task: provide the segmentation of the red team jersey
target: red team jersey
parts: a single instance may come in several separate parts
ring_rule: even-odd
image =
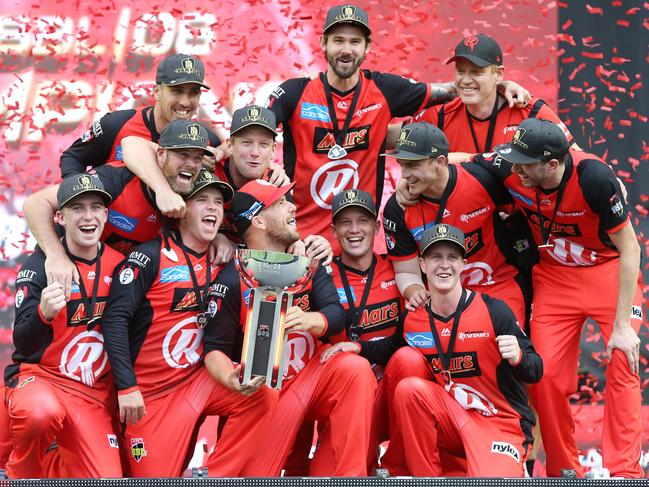
[[[528,337],[520,330],[511,311],[502,301],[477,293],[470,293],[459,321],[454,347],[450,356],[449,371],[456,386],[450,391],[453,396],[465,409],[474,408],[490,411],[499,430],[515,436],[524,436],[524,443],[531,443],[534,416],[529,407],[527,393],[522,382],[537,382],[541,376],[543,369],[541,359],[536,353]],[[421,308],[413,312],[405,312],[400,319],[397,332],[391,337],[380,341],[363,343],[362,355],[372,362],[386,364],[393,353],[402,346],[409,346],[421,352],[436,372],[444,369],[431,327],[427,308]],[[522,362],[515,368],[502,359],[495,338],[500,335],[516,335],[522,352]],[[447,354],[454,321],[453,316],[443,317],[434,314],[435,325],[443,351]],[[435,380],[445,385],[436,373]]]
[[[45,321],[39,307],[42,290],[48,285],[44,268],[45,256],[39,248],[28,259],[18,274],[16,281],[14,340],[16,350],[12,357],[14,363],[8,366],[5,372],[5,381],[8,387],[17,387],[15,375],[25,372],[45,378],[68,391],[93,398],[106,404],[111,384],[108,379],[110,368],[104,348],[104,338],[102,334],[102,318],[111,285],[113,271],[123,258],[121,254],[102,244],[98,257],[93,262],[71,257],[78,268],[88,299],[84,304],[79,285],[73,284],[69,301],[50,323]],[[86,305],[90,303],[93,289],[98,279],[98,286],[93,316],[100,319],[89,326]],[[96,274],[98,260],[100,260],[100,275]]]
[[[498,180],[478,165],[470,163],[465,163],[458,165],[449,165],[449,179],[447,185],[448,198],[440,222],[455,226],[464,231],[467,263],[462,274],[462,282],[465,287],[478,290],[490,285],[499,284],[516,277],[518,270],[509,262],[513,244],[510,240],[496,209],[499,205],[511,203],[511,200]],[[406,260],[418,257],[419,246],[423,232],[434,225],[440,209],[440,201],[422,196],[417,204],[401,209],[394,194],[386,204],[383,221],[389,257],[394,260]]]
[[[551,226],[549,241],[552,247],[540,249],[541,262],[550,265],[575,266],[591,266],[618,258],[619,254],[607,234],[614,233],[624,226],[630,224],[619,184],[611,168],[595,155],[580,151],[570,151],[565,162],[565,171],[562,183],[565,187],[559,206],[555,211],[558,193],[556,189],[548,191],[523,186],[519,176],[511,173],[511,164],[492,154],[477,156],[475,160],[501,177],[518,207],[522,209],[531,225],[533,235],[537,245],[544,244]],[[541,234],[539,208],[545,231]]]
[[[505,143],[511,142],[519,123],[528,118],[536,118],[549,120],[561,127],[568,139],[569,143],[573,143],[572,135],[554,112],[543,100],[532,97],[526,107],[521,108],[515,107],[510,109],[506,102],[498,109],[491,143],[487,144],[490,122],[490,118],[480,119],[473,117],[468,111],[465,105],[459,97],[446,104],[429,108],[417,114],[414,118],[413,122],[426,122],[439,127],[445,134],[449,141],[449,152],[458,152],[479,153],[491,151],[495,146]]]
[[[135,248],[117,269],[114,275],[114,284],[107,306],[105,326],[107,347],[118,391],[127,391],[137,386],[144,396],[170,390],[182,384],[186,379],[199,371],[202,366],[204,329],[198,326],[197,315],[200,310],[187,261],[184,257],[180,243],[176,237],[169,237],[167,246],[162,236]],[[208,265],[205,253],[198,254],[185,247],[207,309],[213,315],[216,311],[216,302],[211,299],[214,287],[209,286],[208,297],[204,296]],[[211,282],[218,272],[218,266],[210,265]]]
[[[340,257],[336,257],[331,265],[334,284],[337,290],[340,302],[345,310],[346,318],[346,330],[330,338],[331,343],[350,340],[354,341],[375,339],[390,336],[394,331],[399,317],[403,308],[403,300],[396,285],[394,270],[391,262],[387,257],[374,254],[373,262],[369,270],[361,271],[342,264]],[[358,320],[354,315],[349,305],[348,292],[350,293],[355,306],[359,307],[367,284],[370,286],[365,306],[358,310]],[[347,293],[341,276],[344,271],[349,287]],[[374,270],[371,283],[367,282],[373,267]]]
[[[430,90],[427,84],[414,82],[399,76],[361,69],[359,81],[361,85],[358,101],[347,133],[341,145],[348,154],[339,160],[330,160],[327,153],[336,144],[323,82],[324,74],[315,79],[303,78],[292,79],[284,82],[274,91],[269,100],[269,108],[275,113],[278,123],[282,123],[284,138],[284,167],[289,178],[297,183],[293,193],[293,198],[297,208],[298,227],[301,235],[318,234],[331,237],[330,222],[331,201],[334,195],[347,189],[356,188],[369,192],[379,208],[385,174],[385,159],[379,156],[384,150],[388,124],[392,118],[411,115],[422,109],[428,98]],[[355,90],[343,93],[331,88],[339,129],[341,129],[352,104]]]

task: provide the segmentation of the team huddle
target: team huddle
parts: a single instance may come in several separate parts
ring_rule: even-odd
[[[381,466],[393,475],[522,477],[529,474],[538,445],[544,444],[548,477],[569,469],[582,476],[569,397],[576,390],[580,332],[586,318],[597,320],[608,347],[602,461],[614,477],[639,478],[642,431],[638,332],[642,323],[640,251],[620,183],[607,163],[577,146],[564,124],[547,104],[504,76],[504,56],[496,40],[482,33],[461,39],[451,60],[456,75],[452,83],[415,82],[396,75],[360,69],[373,34],[366,11],[347,4],[328,10],[320,43],[328,68],[317,76],[286,80],[272,93],[266,107],[251,105],[234,111],[228,140],[222,142],[210,129],[193,120],[205,83],[204,64],[195,56],[168,55],[156,68],[155,105],[107,113],[61,155],[61,183],[32,194],[24,203],[25,218],[39,245],[16,276],[13,362],[5,371],[4,400],[0,409],[0,457],[10,478],[61,477],[178,477],[186,470],[205,417],[219,416],[218,440],[205,465],[212,477],[368,476]],[[267,388],[264,376],[240,382],[242,341],[251,289],[233,262],[237,247],[307,256],[319,263],[310,283],[295,295],[286,313],[286,363],[281,390]],[[402,177],[380,213],[386,156],[397,159]],[[283,165],[273,164],[279,127],[283,134]],[[373,250],[382,225],[387,256]],[[392,118],[410,117],[408,124],[391,124]]]

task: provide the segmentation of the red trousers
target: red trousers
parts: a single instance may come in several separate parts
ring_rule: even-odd
[[[52,465],[43,459],[53,454],[46,453],[51,444],[56,440],[60,462],[65,465],[65,475],[72,477],[121,477],[122,473],[117,438],[113,428],[112,418],[106,406],[94,400],[72,393],[53,384],[41,377],[21,373],[18,377],[18,387],[7,390],[7,409],[9,416],[13,448],[7,466],[7,472],[10,478],[33,478],[46,477],[52,473]],[[63,474],[60,465],[56,470]]]
[[[584,320],[589,317],[597,321],[606,344],[613,330],[617,297],[618,267],[620,263],[616,260],[591,267],[566,267],[540,264],[535,267],[533,275],[534,297],[531,324],[531,339],[544,364],[544,374],[542,380],[530,388],[531,397],[539,415],[541,432],[547,460],[546,467],[548,476],[560,476],[560,469],[574,469],[581,471],[575,437],[575,428],[568,397],[576,391],[580,336]],[[641,478],[642,470],[639,464],[642,434],[640,376],[631,373],[626,356],[618,350],[614,350],[611,362],[607,366],[604,400],[605,408],[602,446],[604,467],[608,468],[612,476]],[[640,278],[633,304],[640,307],[642,303],[642,288]],[[642,319],[632,317],[631,325],[638,332]]]
[[[5,405],[6,389],[3,385],[0,389],[0,464],[0,468],[5,468],[12,450],[12,442],[10,424],[9,416]]]
[[[410,377],[400,381],[396,388],[393,403],[397,436],[394,440],[400,441],[403,447],[408,474],[415,476],[441,476],[443,471],[440,451],[444,450],[456,456],[466,458],[466,472],[469,477],[523,477],[526,453],[523,447],[524,438],[522,434],[518,436],[507,435],[498,428],[492,418],[484,416],[473,410],[467,411],[437,383],[416,377]]]
[[[234,477],[241,476],[242,467],[256,449],[263,445],[260,441],[277,401],[278,392],[264,386],[248,397],[228,389],[213,379],[205,368],[202,367],[181,386],[172,391],[145,398],[146,416],[135,425],[128,425],[125,434],[125,443],[133,477],[180,477],[185,454],[189,449],[195,426],[202,416],[211,415],[227,416],[228,419],[214,451],[209,457],[207,464],[209,475],[215,477]]]
[[[279,476],[285,464],[299,430],[304,422],[317,420],[319,424],[319,446],[310,465],[309,473],[313,476],[366,476],[366,462],[372,407],[376,384],[375,377],[367,360],[355,354],[339,353],[323,365],[318,362],[322,346],[296,377],[282,387],[279,400],[269,426],[254,455],[243,470],[243,475],[252,477]]]

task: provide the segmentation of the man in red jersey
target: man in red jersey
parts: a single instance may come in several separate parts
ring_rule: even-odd
[[[44,457],[55,439],[66,476],[75,477],[122,477],[117,437],[115,433],[110,409],[112,385],[102,334],[102,321],[113,272],[123,256],[99,241],[107,216],[106,206],[112,199],[97,176],[83,173],[67,177],[57,191],[57,214],[64,229],[62,244],[68,256],[77,268],[81,277],[79,284],[73,286],[70,299],[66,300],[63,288],[58,282],[48,284],[44,269],[45,255],[39,248],[30,256],[19,272],[16,281],[14,339],[16,350],[12,356],[13,362],[5,371],[6,401],[13,445],[6,471],[11,478],[30,478],[47,477],[53,473],[45,466]]]
[[[397,284],[404,297],[415,305],[422,305],[427,299],[427,293],[422,281],[417,257],[422,233],[437,223],[453,224],[462,230],[466,236],[467,265],[463,267],[462,284],[469,289],[486,293],[503,300],[509,305],[521,325],[525,323],[527,292],[519,272],[514,263],[513,251],[514,244],[499,217],[496,207],[513,202],[498,179],[477,164],[469,163],[457,165],[448,163],[448,140],[440,129],[427,123],[417,122],[403,127],[395,150],[387,153],[396,158],[402,169],[402,179],[407,183],[409,192],[418,196],[416,204],[401,208],[394,194],[386,203],[383,221],[388,252],[395,266]]]
[[[411,115],[433,104],[442,103],[451,99],[455,91],[451,84],[436,84],[418,83],[400,76],[360,69],[362,64],[371,47],[369,20],[366,12],[359,7],[349,4],[332,7],[327,13],[319,45],[327,62],[327,70],[314,79],[298,78],[285,81],[270,95],[269,108],[275,113],[284,133],[284,167],[288,175],[296,184],[294,199],[298,209],[297,219],[300,233],[331,236],[328,220],[332,197],[346,189],[357,188],[370,193],[379,209],[384,182],[385,160],[380,154],[384,150],[389,121],[393,118]],[[509,88],[512,92],[511,98],[517,97],[522,101],[526,91],[513,83]]]
[[[520,209],[525,213],[540,251],[540,263],[533,268],[534,297],[531,324],[531,337],[545,364],[547,373],[539,384],[531,388],[531,395],[539,413],[542,437],[546,452],[548,476],[559,476],[561,469],[580,469],[569,397],[576,389],[580,334],[585,318],[597,320],[607,345],[608,364],[606,372],[605,410],[602,447],[604,465],[613,476],[641,478],[642,470],[639,464],[642,435],[638,331],[642,321],[642,291],[640,267],[640,249],[627,212],[619,184],[611,168],[593,154],[569,150],[569,143],[562,129],[551,121],[528,118],[519,125],[512,142],[495,147],[496,155],[476,158],[484,165],[500,177]]]
[[[458,228],[445,224],[436,224],[423,233],[419,263],[426,276],[431,294],[426,306],[402,315],[394,335],[384,340],[364,342],[354,350],[374,362],[385,364],[397,350],[405,352],[418,367],[397,385],[392,405],[396,420],[385,459],[390,459],[391,473],[397,475],[442,476],[441,451],[466,459],[466,473],[470,476],[523,477],[527,449],[532,440],[533,417],[523,382],[537,382],[543,373],[542,363],[528,339],[518,326],[514,315],[504,302],[463,288],[461,284],[461,273],[465,262],[465,236]]]
[[[293,446],[297,432],[303,423],[317,421],[323,425],[320,446],[310,466],[310,474],[318,476],[364,476],[372,405],[376,383],[368,362],[354,355],[340,354],[333,360],[324,365],[317,360],[328,339],[344,330],[344,314],[328,268],[320,262],[312,280],[306,288],[294,296],[294,305],[288,309],[286,316],[287,345],[283,348],[288,362],[278,404],[258,450],[243,469],[243,475],[259,477],[279,475]],[[256,180],[245,184],[235,195],[231,207],[239,233],[249,249],[283,252],[298,239],[295,217],[295,207],[285,196],[293,184],[277,188],[264,181]],[[241,352],[236,347],[240,333],[245,325],[246,305],[251,292],[231,262],[219,274],[216,285],[219,293],[219,311],[206,337],[206,366],[221,383],[234,372],[232,360]]]
[[[106,345],[118,393],[120,419],[126,422],[125,439],[132,475],[138,477],[179,477],[196,425],[207,415],[228,415],[228,421],[207,465],[210,475],[235,477],[240,475],[243,465],[257,447],[277,397],[276,392],[262,386],[261,377],[244,386],[239,384],[237,370],[223,383],[216,383],[202,363],[204,330],[218,306],[213,278],[218,274],[219,266],[210,261],[207,250],[217,232],[223,216],[223,203],[231,199],[233,192],[228,184],[217,179],[208,170],[203,170],[187,199],[187,211],[175,231],[167,230],[159,237],[138,247],[131,252],[114,274],[114,286],[106,307],[105,329]]]

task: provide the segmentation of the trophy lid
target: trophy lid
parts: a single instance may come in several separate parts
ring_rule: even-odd
[[[235,264],[246,284],[251,287],[259,287],[266,286],[288,291],[294,293],[301,291],[306,286],[317,269],[318,261],[308,257],[272,251],[245,249],[238,249],[235,258]]]

